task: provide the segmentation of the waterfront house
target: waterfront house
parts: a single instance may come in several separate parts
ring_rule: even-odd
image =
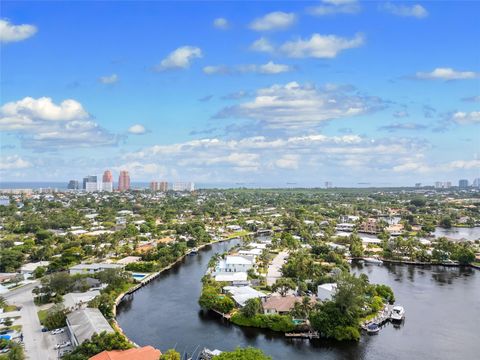
[[[249,283],[247,279],[248,279],[248,274],[245,272],[232,272],[228,273],[217,273],[215,276],[215,281],[220,282],[226,282],[231,284],[232,285],[248,285]]]
[[[63,296],[63,304],[66,310],[74,310],[86,307],[89,301],[100,295],[100,291],[96,290],[91,290],[93,291],[89,291],[78,293],[68,293]]]
[[[215,273],[243,272],[246,272],[254,267],[254,262],[242,256],[238,256],[228,255],[225,259],[221,259],[216,266]]]
[[[143,347],[130,349],[126,350],[122,350],[104,351],[89,358],[89,360],[158,360],[162,354],[161,354],[160,350],[156,349],[151,346],[145,346]]]
[[[333,297],[337,289],[337,284],[335,283],[324,283],[326,284],[318,285],[317,290],[317,298],[321,301],[327,301],[332,300]]]
[[[292,310],[296,302],[301,302],[303,297],[292,295],[281,296],[279,295],[272,295],[266,298],[265,298],[262,304],[264,310],[264,314],[281,314],[279,315],[288,314]],[[314,299],[311,301],[315,301]]]
[[[104,331],[107,333],[114,333],[114,331],[108,322],[102,314],[97,308],[88,308],[84,309],[78,310],[68,313],[66,321],[68,330],[68,334],[73,345],[73,346],[77,346],[90,339],[95,333],[99,334]]]
[[[125,266],[121,264],[98,263],[90,264],[82,264],[75,265],[71,267],[70,267],[69,271],[70,275],[81,274],[91,274],[103,271],[109,269],[121,269]]]
[[[232,297],[239,306],[243,307],[249,299],[260,298],[258,299],[263,299],[267,297],[267,295],[248,286],[226,286],[222,289],[231,295]]]

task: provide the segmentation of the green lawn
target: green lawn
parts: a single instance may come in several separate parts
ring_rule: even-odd
[[[3,308],[4,312],[9,312],[16,311],[17,309],[17,307],[13,305],[7,305]]]
[[[247,230],[240,230],[242,231],[238,231],[227,236],[226,239],[231,239],[233,238],[245,236],[249,234],[251,232]]]
[[[47,311],[49,310],[44,309],[46,310],[39,310],[37,313],[39,319],[41,324],[43,325],[45,319],[47,315]]]

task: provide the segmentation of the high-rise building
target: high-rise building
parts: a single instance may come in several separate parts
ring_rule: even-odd
[[[459,188],[467,188],[469,185],[469,183],[467,179],[462,179],[460,180],[459,181]]]
[[[83,190],[88,191],[86,192],[91,192],[100,190],[98,184],[97,180],[97,176],[94,176],[90,175],[83,178]]]
[[[103,175],[102,180],[102,185],[101,190],[103,191],[112,192],[113,190],[113,178],[112,174],[110,170],[106,170]]]
[[[150,190],[155,192],[158,191],[163,192],[167,192],[168,190],[168,182],[163,181],[157,182],[159,181],[154,181],[150,182]]]
[[[175,182],[174,184],[173,182],[172,189],[174,191],[180,191],[178,192],[186,191],[190,191],[190,192],[194,191],[194,183],[190,182]]]
[[[67,189],[72,190],[78,190],[79,188],[79,181],[77,180],[70,180],[67,186]]]
[[[436,182],[435,183],[435,188],[439,189],[443,189],[450,188],[452,185],[450,181],[442,182],[438,181]]]
[[[415,183],[415,187],[417,188],[421,188],[422,184],[420,183]]]
[[[474,187],[480,188],[480,178],[475,178],[472,184]]]
[[[331,183],[333,182],[327,181],[325,183],[325,188],[328,189],[332,188],[333,184]]]
[[[118,188],[119,191],[126,191],[130,189],[130,177],[128,171],[122,170],[120,173],[119,177]]]

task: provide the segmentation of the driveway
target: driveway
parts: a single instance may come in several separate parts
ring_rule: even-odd
[[[286,251],[282,251],[274,258],[268,268],[266,281],[267,279],[267,285],[271,286],[272,285],[276,282],[276,280],[282,277],[281,271],[281,267],[284,265],[285,261],[288,256],[288,252]]]
[[[21,318],[15,321],[15,324],[22,325],[22,332],[24,336],[24,343],[27,359],[34,360],[58,360],[57,353],[53,348],[55,344],[53,344],[50,333],[46,332],[46,333],[41,332],[42,327],[37,316],[37,309],[34,304],[32,290],[39,283],[32,283],[12,291],[3,295],[9,304],[17,305],[23,308],[18,312]]]

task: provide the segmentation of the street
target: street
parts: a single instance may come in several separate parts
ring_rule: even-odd
[[[282,251],[273,259],[271,264],[269,265],[267,275],[267,285],[269,286],[273,285],[276,281],[277,279],[281,278],[282,274],[281,273],[281,267],[285,264],[285,260],[288,256],[288,252],[286,251]]]
[[[12,291],[3,295],[6,300],[10,304],[22,307],[20,311],[15,312],[16,316],[22,316],[14,323],[22,326],[22,332],[24,336],[23,340],[27,359],[34,360],[57,360],[57,353],[54,349],[53,338],[48,331],[44,333],[41,331],[42,327],[37,315],[37,309],[33,301],[32,289],[39,284],[35,282]]]

